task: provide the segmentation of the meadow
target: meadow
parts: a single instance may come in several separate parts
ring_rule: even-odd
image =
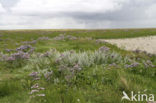
[[[156,35],[156,29],[108,29],[104,30],[1,30],[0,33],[0,103],[133,103],[127,100],[121,101],[123,91],[125,91],[129,96],[132,90],[137,94],[139,90],[143,94],[154,94],[156,97],[156,55],[148,53],[145,51],[135,50],[137,51],[128,51],[121,49],[116,46],[103,41],[102,43],[99,39],[106,39],[129,38],[148,36],[152,36]],[[140,103],[147,103],[145,100]]]

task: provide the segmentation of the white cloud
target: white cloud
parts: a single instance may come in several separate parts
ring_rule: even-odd
[[[150,6],[146,11],[147,15],[148,15],[149,19],[155,19],[156,17],[156,4],[154,4]]]
[[[5,13],[6,11],[2,6],[0,2],[0,13]]]
[[[1,19],[0,23],[0,27],[1,29],[5,28],[9,29],[22,28],[86,28],[93,27],[94,29],[94,25],[95,23],[87,22],[84,20],[79,20],[69,16],[67,17],[60,14],[65,13],[79,12],[90,13],[94,13],[99,12],[103,13],[109,11],[113,11],[121,8],[120,2],[126,1],[124,0],[78,0],[21,0],[17,2],[17,4],[11,7],[10,8],[11,12],[9,13],[3,14],[0,18]],[[107,26],[106,20],[103,24],[102,21],[96,23],[97,25],[96,27],[104,26],[108,27]],[[47,16],[52,15],[50,14],[54,15],[49,17]],[[62,16],[55,15],[58,14]],[[44,18],[46,17],[48,17],[48,18]],[[31,16],[34,15],[36,16]]]
[[[125,1],[123,0],[22,0],[18,2],[16,6],[12,8],[12,11],[15,13],[29,13],[27,14],[36,13],[50,13],[67,12],[99,12],[105,12],[111,10],[109,11],[115,10],[120,8],[120,4],[118,3]]]
[[[5,15],[0,16],[0,29],[21,29],[25,28],[30,29],[43,29],[50,28],[48,29],[53,28],[84,28],[86,27],[85,23],[84,23],[81,21],[79,21],[69,17],[56,17],[44,19],[39,17],[27,16],[22,16],[9,14],[5,14]]]

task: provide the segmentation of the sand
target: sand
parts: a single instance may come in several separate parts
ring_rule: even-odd
[[[121,48],[123,48],[127,50],[138,50],[145,51],[149,53],[156,54],[156,36],[150,36],[148,37],[141,37],[137,38],[123,39],[112,39],[106,40],[102,39],[102,41],[105,41],[109,43],[114,44]]]

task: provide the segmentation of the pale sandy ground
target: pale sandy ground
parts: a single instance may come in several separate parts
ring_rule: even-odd
[[[156,54],[156,36],[150,36],[148,37],[142,37],[136,38],[122,39],[112,39],[106,40],[102,39],[102,41],[105,41],[109,43],[114,44],[121,48],[123,48],[127,50],[138,50],[136,49],[140,50],[145,51],[149,53]]]

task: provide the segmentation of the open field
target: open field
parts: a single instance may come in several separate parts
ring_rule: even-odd
[[[131,91],[144,93],[149,94],[154,94],[156,97],[156,55],[151,53],[144,52],[136,50],[137,51],[130,51],[119,48],[116,46],[100,40],[98,39],[118,39],[139,37],[152,36],[156,36],[156,29],[116,29],[112,30],[24,30],[4,31],[0,31],[0,103],[132,103],[127,100],[121,101],[123,91],[130,95]],[[141,103],[147,103],[145,100]]]

